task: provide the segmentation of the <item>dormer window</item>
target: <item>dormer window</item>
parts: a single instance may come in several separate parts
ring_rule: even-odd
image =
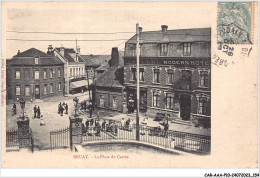
[[[39,64],[39,57],[35,57],[35,64]]]
[[[160,52],[160,55],[163,56],[167,56],[168,52],[168,44],[167,43],[163,43],[159,45],[161,45],[160,48],[161,46],[160,50],[161,48]]]
[[[183,55],[186,56],[191,56],[191,43],[183,43]]]

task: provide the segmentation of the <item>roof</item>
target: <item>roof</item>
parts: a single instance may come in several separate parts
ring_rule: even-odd
[[[43,57],[47,57],[51,56],[46,53],[39,50],[35,48],[31,48],[27,50],[26,51],[19,53],[13,57],[32,57],[37,56]]]
[[[96,69],[94,70],[101,71],[106,71],[110,66],[108,62],[107,62],[105,63],[104,63],[99,67]]]
[[[59,59],[56,57],[43,52],[39,50],[34,48],[31,48],[27,50],[14,56],[13,57],[12,59],[8,61],[8,64],[13,65],[63,65],[63,62]],[[35,64],[35,56],[38,56],[39,58],[39,63],[37,64]]]
[[[184,42],[203,41],[211,41],[211,28],[196,28],[192,29],[183,29],[171,30],[167,30],[167,32],[166,33],[161,31],[154,31],[140,32],[140,43],[149,43],[158,42],[156,43],[163,42]],[[126,43],[136,43],[136,35],[133,36],[133,37],[129,39]]]
[[[121,68],[111,67],[99,77],[98,77],[96,82],[96,86],[106,87],[110,87],[123,88],[123,82],[121,77],[123,77],[123,68]]]
[[[74,49],[72,48],[64,48],[64,56],[63,56],[65,59],[66,60],[69,62],[76,62],[76,53]],[[86,62],[82,59],[81,55],[78,55],[78,62]],[[57,50],[60,54],[60,49],[62,48],[55,48],[55,50]]]
[[[111,58],[111,56],[109,55],[81,55],[81,56],[84,60],[85,61],[85,65],[91,67],[98,67],[102,65],[105,61],[109,61]]]

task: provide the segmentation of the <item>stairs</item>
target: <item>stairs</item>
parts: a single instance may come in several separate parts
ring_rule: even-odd
[[[193,126],[190,120],[189,121],[183,120],[180,118],[175,118],[170,122],[176,124],[180,124],[184,125]]]

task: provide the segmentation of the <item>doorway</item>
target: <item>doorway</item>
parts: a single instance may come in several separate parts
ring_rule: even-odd
[[[40,99],[40,85],[35,85],[35,99]]]
[[[184,120],[190,120],[191,104],[191,96],[187,95],[181,95],[180,98],[180,117]]]

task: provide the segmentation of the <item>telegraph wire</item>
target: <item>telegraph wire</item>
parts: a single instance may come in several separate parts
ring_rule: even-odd
[[[82,33],[78,32],[80,33],[74,32],[34,32],[30,31],[32,32],[26,31],[8,31],[6,32],[12,33],[16,33],[31,34],[58,34],[67,35],[76,34],[87,35],[91,35],[96,34],[100,35],[105,34],[103,35],[112,34],[133,34],[136,32],[114,32],[100,33],[102,32],[98,33]]]
[[[74,43],[75,39],[73,40],[46,40],[38,39],[40,40],[25,39],[7,39],[5,40],[12,41],[64,41],[62,42],[69,41],[73,41]],[[84,41],[82,42],[87,41],[94,41],[92,42],[99,41],[105,42],[108,41],[120,41],[124,40],[124,41],[129,39],[110,39],[108,40],[76,40],[79,41]]]

